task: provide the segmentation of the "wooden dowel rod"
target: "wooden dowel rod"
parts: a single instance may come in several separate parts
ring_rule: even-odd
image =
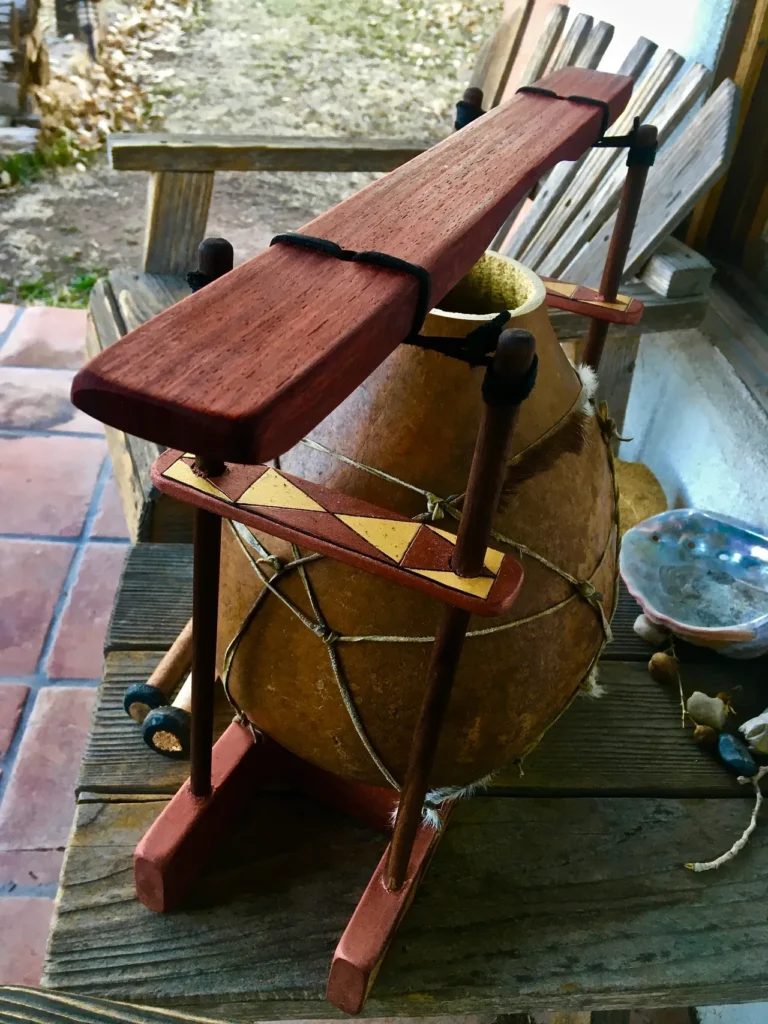
[[[193,797],[204,798],[210,795],[216,661],[221,532],[221,518],[215,514],[196,507],[194,514],[193,529],[194,570],[193,575],[193,646],[191,696],[190,760],[190,786]],[[212,281],[233,270],[233,247],[224,238],[207,238],[201,242],[198,251],[199,270]],[[218,477],[226,469],[222,462],[202,454],[195,457],[194,471],[204,477]]]
[[[203,798],[209,796],[211,789],[211,759],[213,739],[214,687],[215,682],[221,530],[221,518],[215,514],[196,507],[194,516],[193,631],[193,645],[190,756],[190,785],[193,796]]]
[[[392,892],[401,889],[408,874],[408,867],[421,816],[441,729],[471,614],[451,606],[443,614],[434,642],[423,696],[412,745],[387,863],[386,885]],[[454,571],[465,576],[477,576],[482,569],[491,529],[506,470],[507,457],[519,406],[511,403],[486,405],[476,444],[452,565]],[[535,353],[535,340],[527,331],[509,330],[501,333],[494,362],[494,374],[508,383],[521,379],[528,372]]]
[[[185,711],[190,713],[192,704],[192,675],[189,673],[183,683],[172,703],[172,707]]]
[[[600,299],[609,302],[615,301],[625,267],[633,233],[641,202],[649,168],[648,164],[638,163],[628,167],[613,232],[602,275],[600,289]],[[582,360],[594,370],[598,369],[610,324],[606,321],[592,319],[590,326]],[[635,146],[645,148],[655,148],[657,144],[657,128],[652,125],[642,125],[637,129]]]
[[[168,697],[184,675],[189,671],[192,661],[192,629],[193,621],[191,617],[170,648],[165,654],[150,676],[148,684],[160,690]]]
[[[504,404],[500,405],[485,405],[477,439],[451,565],[454,572],[463,577],[475,577],[482,571],[492,524],[496,512],[505,475],[509,449],[519,411],[519,405]],[[513,381],[523,377],[528,370],[535,354],[535,341],[529,332],[516,329],[502,331],[494,360],[494,372],[503,379]]]

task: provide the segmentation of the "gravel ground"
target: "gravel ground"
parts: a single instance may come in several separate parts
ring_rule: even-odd
[[[312,135],[393,136],[427,140],[441,138],[451,130],[453,108],[484,38],[492,32],[501,11],[501,0],[465,4],[456,0],[331,0],[323,5],[314,0],[202,0],[196,27],[153,59],[172,72],[151,95],[157,125],[166,131],[276,135]],[[0,192],[0,278],[6,281],[4,301],[14,301],[17,285],[44,275],[61,282],[84,270],[139,265],[146,174],[111,172],[101,154],[85,172],[68,169],[50,172],[35,182]],[[231,238],[239,261],[261,250],[275,232],[294,229],[371,180],[367,174],[231,174],[217,175],[208,231]]]

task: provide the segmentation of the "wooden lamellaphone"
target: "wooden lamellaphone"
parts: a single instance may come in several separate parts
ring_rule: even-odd
[[[318,251],[279,243],[233,271],[231,246],[218,239],[202,245],[200,271],[207,286],[126,336],[79,371],[71,391],[76,407],[115,427],[169,446],[152,469],[156,487],[195,506],[191,750],[191,777],[159,817],[136,850],[135,871],[138,897],[154,910],[167,910],[183,896],[248,790],[276,776],[382,827],[395,812],[393,839],[336,950],[329,980],[328,999],[347,1012],[359,1012],[398,921],[411,899],[441,832],[421,820],[433,761],[471,613],[493,617],[508,611],[520,592],[524,572],[517,558],[488,546],[519,408],[535,379],[535,339],[525,330],[502,330],[487,363],[483,395],[485,403],[456,536],[269,466],[344,401],[401,342],[417,333],[424,316],[475,264],[505,218],[544,172],[560,160],[576,158],[597,141],[629,100],[630,78],[565,68],[308,224],[304,234],[336,243]],[[222,517],[413,590],[443,604],[400,794],[347,781],[312,766],[236,721],[213,747],[213,718]],[[610,322],[637,322],[640,304],[617,301],[617,288],[648,165],[632,162],[630,146],[630,172],[601,291],[596,295],[561,282],[546,282],[550,301],[594,317],[585,359],[596,367]],[[654,130],[641,127],[633,140],[649,148]],[[445,805],[436,812],[445,821],[450,808]]]

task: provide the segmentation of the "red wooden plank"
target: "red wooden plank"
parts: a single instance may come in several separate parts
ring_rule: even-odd
[[[608,302],[601,298],[598,290],[586,286],[573,284],[545,277],[541,279],[546,287],[546,301],[548,306],[579,314],[594,319],[624,325],[634,325],[640,322],[644,311],[644,306],[642,302],[629,296],[618,294],[614,302]]]
[[[97,356],[74,378],[73,404],[105,423],[159,443],[239,463],[259,463],[285,452],[329,413],[409,334],[415,313],[418,284],[409,276],[277,244],[154,318]],[[438,303],[480,257],[511,210],[545,171],[562,159],[577,159],[597,138],[603,114],[596,107],[529,94],[520,94],[308,224],[305,233],[329,238],[350,249],[383,251],[423,266],[432,276],[432,304]],[[563,95],[581,94],[607,102],[612,122],[629,101],[631,78],[566,67],[539,83]]]
[[[513,556],[488,549],[483,574],[470,580],[450,572],[453,543],[429,525],[414,522],[405,517],[282,472],[262,466],[231,465],[221,476],[209,479],[196,476],[191,469],[191,459],[171,449],[159,457],[152,469],[152,483],[161,491],[189,503],[361,569],[473,613],[488,616],[501,615],[513,605],[522,584],[523,568]],[[418,558],[408,558],[415,542]],[[428,534],[428,543],[419,543],[419,535]],[[425,572],[438,574],[430,578]]]

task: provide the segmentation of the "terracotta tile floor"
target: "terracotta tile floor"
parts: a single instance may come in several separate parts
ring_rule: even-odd
[[[101,425],[74,409],[69,402],[70,381],[83,359],[86,317],[84,311],[0,305],[0,646],[0,984],[38,984],[60,867],[74,809],[74,786],[102,666],[103,641],[128,542]]]

